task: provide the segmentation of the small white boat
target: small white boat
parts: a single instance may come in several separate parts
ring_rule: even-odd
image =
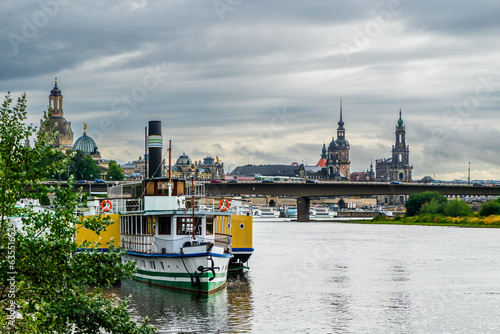
[[[260,210],[260,217],[265,218],[278,218],[280,214],[279,210],[278,210],[274,207],[261,207]]]
[[[283,212],[284,216],[284,217],[289,218],[297,218],[297,207],[286,207]]]
[[[311,217],[320,218],[331,218],[336,216],[338,212],[334,211],[329,211],[331,210],[327,207],[311,207],[310,210],[310,215]]]

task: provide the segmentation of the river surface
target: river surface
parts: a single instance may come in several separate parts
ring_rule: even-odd
[[[249,262],[250,270],[244,274],[231,277],[225,289],[208,297],[174,291],[129,280],[113,291],[123,297],[131,295],[130,306],[136,316],[147,316],[160,333],[500,333],[500,229],[466,229],[462,228],[334,223],[303,223],[274,221],[255,221],[253,241],[255,251]]]

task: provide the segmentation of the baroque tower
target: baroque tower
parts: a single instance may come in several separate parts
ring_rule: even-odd
[[[63,105],[62,107],[63,97],[60,90],[57,85],[57,78],[55,78],[55,85],[49,97],[49,105],[48,122],[41,126],[41,131],[48,133],[55,131],[57,132],[54,142],[54,146],[61,146],[61,150],[64,152],[73,148],[73,139],[74,135],[71,126],[71,122],[66,121],[63,114]]]
[[[340,101],[340,119],[338,123],[337,133],[337,137],[336,141],[332,136],[332,140],[328,147],[327,161],[325,171],[328,178],[338,180],[349,178],[350,172],[350,162],[349,157],[350,145],[345,136],[345,132],[342,107],[342,98]]]
[[[395,133],[395,145],[392,146],[392,161],[389,172],[389,178],[391,181],[410,182],[412,181],[412,171],[413,167],[409,163],[409,147],[406,143],[405,138],[405,126],[404,126],[401,114],[401,108],[399,114],[399,118],[397,122]]]

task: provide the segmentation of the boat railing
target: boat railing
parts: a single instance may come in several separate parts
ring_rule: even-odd
[[[135,234],[131,235],[122,234],[121,243],[121,247],[130,251],[140,253],[149,253],[154,252],[154,247],[155,237],[153,234],[143,235],[139,235]]]
[[[232,253],[232,236],[227,234],[214,233],[214,245],[220,247],[224,248],[228,253]]]
[[[194,188],[193,187],[193,184],[192,184],[189,182],[186,183],[186,196],[192,196],[194,195],[196,197],[205,197],[205,184],[198,181],[197,180],[194,184]],[[194,193],[193,194],[193,190],[194,189],[194,191]]]

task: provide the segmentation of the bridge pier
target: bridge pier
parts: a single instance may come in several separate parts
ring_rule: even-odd
[[[297,198],[297,221],[302,222],[306,222],[310,220],[309,211],[310,213],[310,198],[306,197],[301,197]]]

